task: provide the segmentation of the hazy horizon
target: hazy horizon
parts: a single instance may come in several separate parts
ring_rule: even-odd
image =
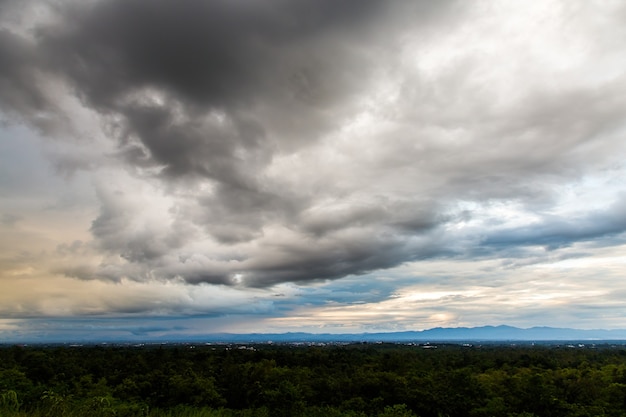
[[[503,325],[494,326],[490,325],[477,327],[456,327],[452,328],[438,327],[417,331],[409,330],[394,332],[365,332],[345,333],[299,332],[295,331],[278,333],[257,332],[245,333],[231,333],[227,332],[186,335],[181,335],[171,332],[158,336],[146,336],[142,334],[105,334],[98,332],[55,333],[43,336],[39,335],[31,335],[20,338],[0,340],[0,344],[8,345],[19,344],[130,344],[142,343],[151,344],[198,344],[215,343],[219,344],[230,343],[238,344],[325,343],[415,343],[419,344],[442,343],[473,343],[506,344],[514,342],[527,343],[565,343],[585,342],[580,347],[602,344],[626,344],[626,328],[609,330],[598,329],[592,330],[584,330],[568,328],[538,327],[522,328]]]
[[[0,0],[0,341],[34,337],[42,340],[84,335],[157,338],[215,333],[289,332],[336,333],[385,332],[504,324],[524,328],[543,326],[589,329],[623,329],[626,315],[626,59],[626,3],[607,1],[508,2],[329,0],[91,0]]]

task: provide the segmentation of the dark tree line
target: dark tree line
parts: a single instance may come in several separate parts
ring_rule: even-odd
[[[451,345],[430,349],[400,345],[355,345],[328,347],[257,346],[254,350],[223,346],[83,347],[0,347],[0,416],[256,416],[362,416],[480,417],[501,416],[626,416],[626,350],[609,346],[579,349],[534,346],[473,348]]]

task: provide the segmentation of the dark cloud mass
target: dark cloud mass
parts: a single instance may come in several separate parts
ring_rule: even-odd
[[[330,30],[349,30],[350,26],[374,14],[377,2],[366,1],[362,2],[348,1],[337,7],[329,2],[296,1],[292,2],[263,1],[250,3],[219,1],[183,1],[179,2],[134,0],[101,2],[92,7],[85,6],[63,11],[66,15],[61,25],[42,30],[41,36],[45,37],[50,53],[96,105],[111,106],[130,89],[151,86],[163,87],[197,103],[209,106],[220,106],[252,99],[281,66],[287,64],[285,55],[298,44],[315,41],[316,37]]]
[[[82,100],[100,112],[122,116],[120,147],[125,158],[135,165],[161,167],[161,178],[211,181],[215,190],[205,195],[199,193],[189,218],[222,244],[234,244],[260,238],[267,223],[296,223],[313,198],[294,191],[278,189],[271,181],[264,181],[263,171],[275,155],[311,145],[345,122],[341,117],[350,101],[367,89],[369,73],[378,68],[373,51],[391,47],[394,41],[379,35],[394,33],[380,24],[388,10],[378,2],[349,1],[338,4],[327,1],[264,1],[247,4],[227,1],[138,1],[101,2],[92,7],[81,6],[64,9],[62,23],[39,30],[43,47],[51,65],[73,85]],[[234,269],[251,277],[246,281],[260,286],[283,281],[334,278],[392,265],[407,259],[406,243],[391,237],[381,238],[374,235],[365,237],[366,242],[353,242],[345,237],[324,243],[312,241],[307,248],[280,250],[272,259],[250,260],[250,265]],[[157,262],[164,275],[172,274],[170,266],[162,266],[163,255],[177,248],[181,239],[168,239],[148,227],[129,234],[127,212],[116,210],[112,200],[103,200],[103,213],[93,223],[92,231],[106,250],[117,251],[130,262]],[[230,268],[221,274],[207,265],[195,272],[181,267],[181,275],[190,281],[228,282],[236,272]],[[399,219],[409,228],[431,220]],[[328,231],[351,227],[351,223],[331,225]],[[374,222],[384,222],[382,211]]]
[[[624,79],[619,76],[597,82],[593,89],[563,80],[546,89],[546,78],[567,79],[568,74],[546,69],[521,46],[517,60],[501,62],[495,52],[476,50],[471,40],[461,48],[433,49],[458,30],[458,38],[476,36],[499,47],[497,34],[463,32],[469,8],[457,2],[289,0],[113,0],[88,2],[59,2],[51,6],[51,16],[24,33],[0,26],[0,106],[9,118],[16,117],[58,136],[52,126],[72,119],[53,98],[53,85],[61,84],[98,116],[116,149],[107,154],[118,173],[98,183],[99,214],[89,229],[104,257],[94,277],[139,280],[155,279],[264,287],[283,282],[334,279],[437,256],[464,256],[458,241],[475,241],[489,253],[491,247],[546,242],[573,242],[624,229],[624,222],[613,208],[599,224],[589,214],[588,223],[576,227],[559,219],[540,226],[518,225],[479,237],[458,237],[453,225],[472,220],[472,211],[463,210],[462,203],[489,204],[494,201],[513,201],[539,213],[553,202],[555,185],[565,178],[577,178],[611,160],[604,135],[616,135],[622,125]],[[429,59],[438,63],[430,71]],[[528,81],[523,91],[515,87]]]
[[[36,61],[36,52],[33,45],[16,35],[5,29],[0,29],[0,88],[2,92],[0,103],[2,109],[16,116],[28,118],[28,114],[45,112],[52,105],[37,87],[38,82],[35,76]],[[34,118],[28,121],[35,122]]]

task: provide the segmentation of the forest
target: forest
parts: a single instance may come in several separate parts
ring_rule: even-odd
[[[390,344],[359,344],[324,346],[264,345],[201,345],[89,346],[0,346],[0,417],[52,417],[98,416],[143,417],[300,417],[434,417],[626,416],[626,347],[621,345],[573,346],[474,346],[453,344],[433,346]]]

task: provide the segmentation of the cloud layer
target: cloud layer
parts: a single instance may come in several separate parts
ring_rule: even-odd
[[[618,3],[552,1],[530,5],[489,2],[473,5],[461,2],[285,0],[238,1],[105,0],[84,2],[1,2],[0,29],[0,111],[14,137],[17,124],[33,128],[42,139],[41,150],[58,176],[75,185],[50,184],[52,190],[68,189],[64,203],[81,216],[83,229],[69,240],[50,230],[48,237],[57,240],[57,255],[38,253],[39,267],[70,280],[149,283],[216,284],[242,289],[318,283],[424,262],[436,262],[497,261],[504,267],[535,264],[559,257],[586,257],[579,245],[607,248],[623,244],[626,227],[623,174],[625,149],[626,55],[623,51],[625,7]],[[38,168],[16,177],[4,186],[13,205],[2,213],[2,226],[13,236],[26,236],[18,213],[31,203],[18,203],[17,182],[42,184]],[[22,266],[13,251],[3,262]],[[15,144],[14,155],[28,154]]]

